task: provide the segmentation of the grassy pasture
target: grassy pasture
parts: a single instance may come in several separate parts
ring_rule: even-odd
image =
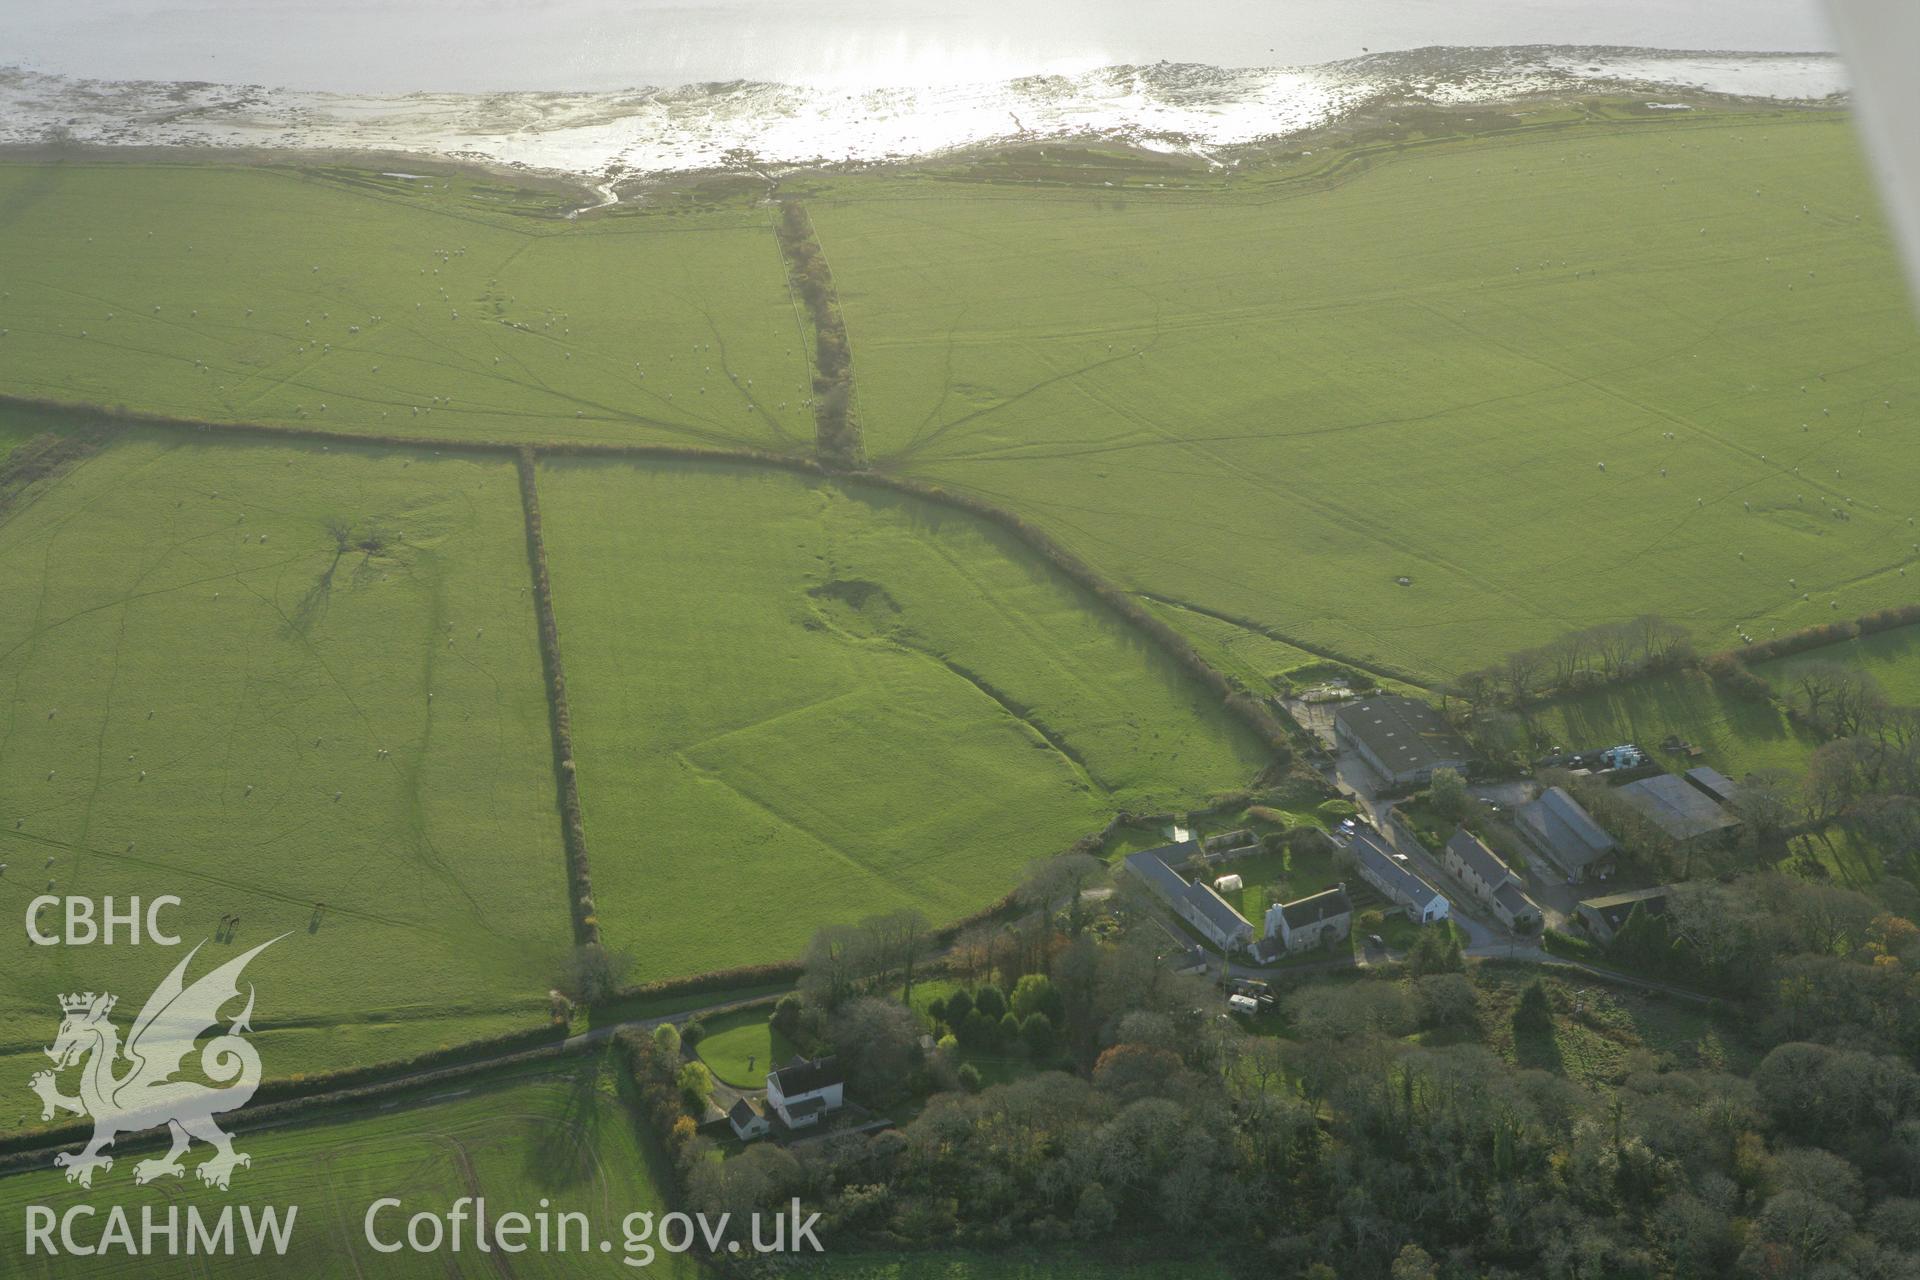
[[[1321,658],[1286,642],[1206,614],[1148,599],[1142,602],[1149,611],[1183,632],[1199,652],[1217,669],[1240,680],[1249,689],[1261,694],[1287,691],[1295,673],[1321,665]]]
[[[558,959],[570,941],[550,748],[516,479],[511,464],[373,449],[213,441],[194,433],[141,432],[123,437],[52,484],[36,486],[0,523],[0,760],[0,910],[13,924],[0,940],[0,1074],[24,1075],[57,1024],[58,992],[107,989],[120,994],[126,1020],[182,954],[147,946],[31,947],[18,921],[35,894],[184,899],[168,922],[188,945],[213,937],[223,916],[241,917],[232,943],[209,942],[193,972],[269,938],[290,933],[248,970],[259,991],[254,1023],[269,1077],[385,1060],[541,1022]],[[38,1120],[38,1103],[22,1092],[0,1111],[0,1130]]]
[[[489,183],[456,177],[441,185],[319,169],[71,163],[0,165],[1,393],[124,407],[199,420],[314,424],[345,431],[487,439],[746,444],[785,450],[811,443],[806,337],[787,290],[784,268],[765,213],[749,209],[646,218],[541,220]]]
[[[1122,808],[1150,812],[1185,806],[1246,782],[1261,765],[1261,749],[1199,688],[1071,585],[981,520],[897,495],[779,472],[690,464],[653,466],[564,459],[542,465],[541,495],[599,912],[610,943],[636,949],[643,979],[792,956],[817,925],[910,906],[949,920],[998,898],[1029,860],[1057,852]]]
[[[1586,749],[1636,740],[1672,770],[1706,763],[1735,778],[1762,767],[1799,771],[1819,740],[1794,726],[1780,708],[1731,697],[1698,671],[1688,671],[1638,680],[1548,701],[1529,712],[1534,728],[1556,747]],[[1894,704],[1920,705],[1920,628],[1907,627],[1846,641],[1756,665],[1752,670],[1771,685],[1781,701],[1792,698],[1794,673],[1812,662],[1854,663],[1874,677]],[[1699,761],[1661,752],[1658,744],[1671,732],[1703,748]]]
[[[700,1057],[721,1080],[740,1088],[757,1089],[763,1087],[769,1069],[792,1059],[796,1052],[794,1046],[770,1025],[771,1006],[763,1006],[718,1014],[705,1020],[706,1031],[697,1048]]]
[[[1755,673],[1768,681],[1783,698],[1790,696],[1795,671],[1814,662],[1836,661],[1855,665],[1874,678],[1892,702],[1899,705],[1920,705],[1920,627],[1904,627],[1850,640],[1755,666]]]
[[[1734,698],[1699,671],[1684,671],[1628,682],[1550,701],[1531,711],[1532,724],[1553,745],[1568,749],[1593,749],[1629,741],[1638,742],[1673,772],[1704,763],[1736,779],[1759,768],[1801,769],[1817,741],[1795,728],[1778,706]],[[1698,760],[1660,750],[1660,742],[1673,733],[1703,749]]]
[[[1732,641],[1735,626],[1789,628],[1910,598],[1895,569],[1915,560],[1909,459],[1920,401],[1913,314],[1847,120],[1842,115],[1781,112],[1588,125],[1418,148],[1309,183],[1251,175],[1220,193],[992,186],[882,174],[837,178],[810,208],[834,270],[854,349],[867,448],[876,461],[1021,510],[1124,584],[1271,625],[1302,643],[1432,679],[1574,627],[1653,610],[1689,623],[1710,647]]]
[[[654,1155],[616,1091],[616,1061],[604,1054],[551,1074],[511,1076],[487,1081],[452,1100],[416,1102],[236,1136],[236,1147],[254,1157],[252,1166],[235,1171],[232,1196],[202,1192],[190,1171],[207,1149],[193,1147],[185,1181],[134,1186],[130,1165],[157,1152],[127,1153],[87,1191],[67,1184],[55,1169],[0,1178],[0,1215],[18,1225],[28,1204],[47,1205],[59,1214],[78,1202],[97,1205],[93,1231],[102,1228],[109,1205],[123,1206],[138,1231],[140,1207],[195,1204],[203,1215],[216,1214],[228,1200],[255,1206],[299,1206],[291,1246],[285,1259],[238,1257],[129,1258],[118,1252],[79,1263],[70,1258],[25,1258],[23,1243],[9,1240],[14,1276],[54,1278],[86,1272],[109,1277],[242,1277],[270,1272],[282,1276],[563,1277],[622,1271],[622,1220],[628,1213],[669,1209],[655,1180]],[[363,1219],[374,1200],[396,1196],[405,1203],[378,1219],[384,1240],[401,1239],[407,1216],[422,1210],[442,1214],[462,1196],[485,1197],[490,1221],[507,1212],[573,1212],[586,1213],[594,1235],[613,1240],[612,1254],[523,1252],[510,1258],[473,1249],[470,1223],[462,1253],[375,1253],[364,1237]],[[684,1257],[659,1253],[646,1273],[691,1277],[701,1270]]]

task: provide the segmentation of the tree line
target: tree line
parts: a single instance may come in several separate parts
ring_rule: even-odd
[[[1605,683],[1686,665],[1695,658],[1687,629],[1651,612],[1623,622],[1610,622],[1570,631],[1544,645],[1514,650],[1495,663],[1463,673],[1454,680],[1449,691],[1478,706],[1502,704],[1522,708],[1551,693],[1595,687]]]
[[[851,349],[829,267],[802,202],[790,198],[782,203],[775,232],[795,291],[806,309],[814,331],[814,371],[812,383],[817,449],[824,462],[837,469],[861,469],[866,465],[865,452],[852,404]]]
[[[530,446],[519,450],[516,457],[541,651],[546,675],[551,734],[554,742],[556,787],[560,804],[569,883],[569,903],[578,945],[598,950],[600,937],[576,775],[566,677],[561,656],[538,499],[535,452]]]

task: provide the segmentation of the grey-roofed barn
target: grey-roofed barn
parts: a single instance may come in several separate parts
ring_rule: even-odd
[[[1176,868],[1176,864],[1184,864],[1199,848],[1198,843],[1191,840],[1134,853],[1124,858],[1124,865],[1156,895],[1205,937],[1223,950],[1244,946],[1253,941],[1254,927],[1207,884],[1201,882],[1190,882]]]
[[[1534,801],[1520,808],[1518,814],[1522,831],[1540,852],[1573,881],[1609,871],[1613,867],[1616,842],[1562,787],[1549,787]]]
[[[1471,752],[1466,743],[1431,705],[1417,699],[1394,695],[1384,695],[1346,703],[1335,714],[1336,737],[1340,744],[1357,752],[1377,774],[1392,785],[1420,785],[1431,781],[1434,770],[1445,767],[1464,771]]]
[[[1277,939],[1285,952],[1296,952],[1346,937],[1351,928],[1352,904],[1344,883],[1290,903],[1272,905],[1268,909],[1264,920],[1268,942]]]
[[[1739,820],[1706,792],[1675,775],[1661,774],[1632,782],[1617,789],[1620,798],[1654,824],[1668,838],[1681,845],[1706,842],[1722,837],[1740,825]]]
[[[1163,898],[1171,899],[1180,895],[1187,884],[1186,879],[1174,869],[1174,864],[1186,862],[1198,848],[1198,842],[1191,840],[1136,852],[1125,857],[1124,865]]]
[[[1732,806],[1738,791],[1738,785],[1717,770],[1705,765],[1687,770],[1685,776],[1686,781],[1722,805]]]
[[[1394,855],[1381,839],[1368,829],[1357,830],[1347,849],[1361,877],[1408,914],[1415,922],[1428,923],[1450,916],[1450,903],[1440,892]]]
[[[1672,885],[1663,885],[1580,901],[1576,908],[1577,917],[1592,935],[1602,941],[1610,941],[1638,906],[1646,915],[1658,916],[1664,915]]]

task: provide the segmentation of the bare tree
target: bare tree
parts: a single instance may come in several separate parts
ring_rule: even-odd
[[[1460,674],[1453,682],[1451,692],[1467,702],[1482,707],[1491,697],[1497,682],[1496,674],[1491,669],[1476,669]]]
[[[1890,704],[1877,681],[1865,672],[1857,669],[1849,669],[1850,678],[1837,685],[1827,704],[1835,732],[1843,736],[1851,736],[1869,732],[1888,712]]]
[[[1799,779],[1789,771],[1780,768],[1754,771],[1742,782],[1732,801],[1732,809],[1743,822],[1744,835],[1756,864],[1775,862],[1784,850],[1785,840],[1800,815]]]
[[[1688,646],[1688,633],[1685,628],[1657,614],[1650,613],[1638,616],[1628,625],[1638,640],[1641,661],[1648,666],[1658,665],[1673,657]]]
[[[836,1009],[854,994],[871,969],[871,939],[867,930],[853,926],[826,926],[814,934],[804,956],[800,988],[813,1004],[828,1010]]]
[[[1626,666],[1638,642],[1638,633],[1630,624],[1604,623],[1588,629],[1589,645],[1600,662],[1603,673],[1610,678],[1616,678],[1625,672]]]
[[[1021,904],[1050,918],[1064,900],[1067,910],[1069,936],[1078,936],[1088,921],[1083,897],[1087,888],[1105,876],[1108,867],[1101,860],[1084,853],[1070,852],[1030,864],[1018,895]]]
[[[910,1004],[915,977],[915,967],[926,947],[930,927],[926,918],[920,911],[910,908],[887,914],[868,917],[861,922],[860,928],[865,937],[867,980],[887,981],[899,973],[904,989],[902,999]]]
[[[1794,706],[1807,720],[1820,728],[1838,732],[1840,719],[1857,715],[1866,698],[1866,691],[1862,686],[1870,681],[1857,667],[1829,660],[1818,660],[1799,665],[1795,670],[1792,683]]]
[[[1547,655],[1541,649],[1525,649],[1507,654],[1504,660],[1502,674],[1509,696],[1517,707],[1528,703],[1537,691],[1541,676],[1548,663]]]
[[[1853,741],[1844,739],[1827,743],[1816,749],[1810,758],[1802,794],[1803,811],[1808,824],[1818,831],[1842,816],[1860,789],[1859,747]]]
[[[1584,665],[1587,653],[1588,637],[1579,632],[1573,632],[1559,638],[1548,646],[1545,651],[1552,664],[1556,681],[1561,684],[1570,683],[1575,675]]]

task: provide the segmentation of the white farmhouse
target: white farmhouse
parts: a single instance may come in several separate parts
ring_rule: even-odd
[[[791,1062],[767,1075],[766,1082],[766,1104],[789,1129],[798,1129],[816,1124],[826,1115],[843,1106],[844,1076],[833,1056],[804,1060],[796,1056]]]

